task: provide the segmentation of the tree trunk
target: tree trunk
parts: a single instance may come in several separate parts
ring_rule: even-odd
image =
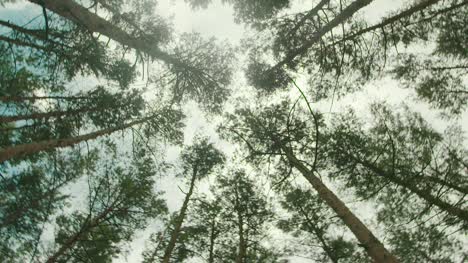
[[[428,7],[441,1],[442,0],[422,0],[424,1],[419,1],[419,3],[402,12],[398,14],[385,19],[381,22],[373,26],[368,27],[358,31],[354,33],[344,37],[338,41],[332,43],[330,46],[338,44],[344,41],[353,39],[358,36],[386,26],[396,22],[401,19],[412,15]]]
[[[301,47],[290,53],[286,55],[286,57],[270,69],[273,73],[275,69],[280,68],[294,60],[296,57],[304,53],[320,40],[325,34],[329,32],[335,27],[344,22],[351,17],[358,11],[372,2],[374,0],[356,0],[348,6],[340,13],[333,19],[322,27],[306,42]]]
[[[209,252],[209,256],[208,263],[214,263],[214,245],[216,237],[216,223],[214,217],[211,223],[210,241]]]
[[[91,112],[99,110],[101,108],[95,107],[91,108],[81,108],[76,110],[60,111],[56,111],[41,113],[35,113],[23,115],[9,116],[0,116],[0,122],[11,122],[24,120],[39,119],[57,117],[68,115],[74,115],[87,112]]]
[[[462,209],[454,206],[432,195],[428,192],[420,189],[415,185],[410,182],[406,182],[400,178],[397,177],[385,171],[366,161],[359,160],[353,156],[349,156],[352,158],[358,163],[362,165],[372,171],[376,175],[387,179],[397,185],[409,190],[425,201],[438,207],[449,214],[457,217],[467,222],[468,222],[468,211]]]
[[[123,130],[130,127],[140,124],[155,118],[155,115],[148,117],[138,120],[122,125],[79,136],[62,139],[56,139],[30,143],[7,147],[0,151],[0,163],[13,158],[19,157],[57,148],[61,148],[70,146],[86,141],[98,138],[98,137],[110,134],[116,131]]]
[[[423,179],[426,180],[433,182],[440,185],[444,186],[448,188],[451,188],[457,191],[466,195],[468,195],[468,187],[467,187],[462,184],[458,185],[447,181],[443,179],[433,176],[424,176]]]
[[[294,27],[295,28],[291,29],[288,33],[289,38],[290,37],[295,34],[298,29],[309,19],[310,19],[316,15],[324,6],[326,4],[331,0],[321,0],[318,4],[305,15],[303,17]]]
[[[188,68],[187,65],[178,59],[162,51],[155,45],[149,41],[146,41],[142,39],[136,39],[120,28],[117,27],[111,23],[97,15],[88,11],[86,8],[78,4],[72,0],[62,0],[58,1],[54,0],[28,0],[31,2],[44,7],[57,14],[82,26],[91,32],[99,33],[116,41],[123,45],[133,48],[172,65],[184,68]]]
[[[243,228],[244,222],[243,218],[242,213],[239,208],[240,204],[240,197],[239,199],[237,188],[235,189],[236,201],[236,205],[237,215],[238,223],[237,221],[238,227],[239,242],[238,245],[238,252],[235,263],[245,263],[244,261],[246,254],[246,245],[244,235],[244,230]]]
[[[32,101],[44,99],[64,100],[73,101],[71,100],[89,99],[88,97],[78,96],[0,96],[0,101],[7,102],[15,102]]]
[[[394,263],[398,262],[397,258],[388,251],[384,246],[373,234],[349,209],[335,194],[324,185],[322,181],[318,178],[300,161],[292,154],[292,152],[283,145],[282,148],[288,159],[295,168],[300,171],[318,193],[319,197],[326,202],[329,207],[333,209],[339,218],[341,218],[346,225],[354,234],[371,258],[377,263]]]
[[[193,172],[188,193],[186,195],[175,225],[174,231],[172,232],[170,240],[166,248],[162,261],[164,263],[169,263],[170,261],[171,256],[174,249],[185,217],[188,206],[195,184],[197,173],[197,168],[195,165]]]

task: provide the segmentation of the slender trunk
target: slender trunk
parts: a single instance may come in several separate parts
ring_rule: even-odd
[[[44,99],[64,100],[72,101],[75,100],[85,99],[89,99],[89,97],[77,96],[0,96],[0,101],[7,102],[15,102],[32,101]]]
[[[4,41],[8,43],[20,46],[33,48],[39,50],[46,52],[48,52],[51,50],[47,47],[46,47],[32,43],[27,42],[17,39],[15,39],[7,37],[0,35],[0,41]]]
[[[365,249],[369,256],[377,263],[394,263],[398,262],[397,258],[388,251],[384,246],[374,235],[359,218],[354,215],[349,209],[332,191],[327,188],[319,178],[314,175],[313,171],[309,170],[306,166],[293,155],[291,151],[284,146],[282,148],[291,164],[302,173],[305,178],[313,187],[317,191],[320,198],[326,202],[329,207],[333,209],[339,218],[341,218],[346,225],[354,234]]]
[[[358,163],[369,169],[376,175],[387,179],[397,185],[409,190],[425,201],[438,207],[449,214],[457,217],[467,222],[468,222],[468,211],[454,206],[432,195],[428,192],[420,189],[415,185],[410,182],[406,182],[402,179],[395,176],[377,167],[370,162],[366,161],[359,160],[353,156],[349,156],[352,158]]]
[[[318,4],[305,15],[304,16],[290,31],[288,34],[289,37],[293,36],[300,27],[309,19],[310,19],[316,15],[322,9],[324,5],[328,3],[331,0],[321,0]]]
[[[214,263],[214,245],[216,237],[216,224],[215,219],[214,217],[211,223],[210,241],[209,252],[209,256],[208,263]]]
[[[244,259],[246,254],[246,247],[244,235],[244,230],[243,226],[244,224],[244,220],[242,214],[242,213],[239,208],[240,204],[240,199],[238,195],[237,189],[235,189],[236,199],[236,205],[237,215],[238,223],[237,221],[238,227],[239,242],[238,245],[238,252],[235,263],[244,263]]]
[[[84,7],[71,0],[63,0],[59,1],[53,0],[28,0],[31,2],[43,6],[53,12],[84,27],[91,32],[96,32],[108,37],[121,44],[135,49],[148,54],[153,57],[173,65],[187,69],[187,65],[178,59],[160,50],[157,46],[150,42],[134,38],[125,31],[97,15],[89,11]]]
[[[324,238],[323,233],[320,233],[320,232],[312,221],[309,217],[307,213],[301,205],[297,206],[299,207],[300,211],[306,219],[306,221],[307,225],[310,230],[317,238],[321,244],[322,248],[329,258],[333,263],[338,263],[338,260],[335,255],[333,250],[332,249],[328,244]]]
[[[47,36],[50,35],[57,37],[61,37],[60,33],[54,32],[50,32],[50,30],[48,31],[46,35],[46,31],[41,29],[28,29],[9,22],[8,21],[0,20],[0,25],[3,26],[8,27],[17,32],[39,39],[39,40],[49,42],[55,45],[59,45],[63,46],[63,44],[62,43],[58,43],[52,40]]]
[[[85,222],[81,229],[71,237],[66,240],[59,249],[59,250],[52,255],[47,259],[46,263],[55,263],[61,257],[69,250],[74,247],[79,240],[86,234],[91,230],[96,227],[110,214],[112,210],[112,206],[111,206],[98,216],[96,218],[92,219],[90,223]]]
[[[440,178],[433,176],[424,176],[423,179],[426,180],[442,185],[446,187],[451,188],[461,193],[468,195],[468,187],[462,184],[456,184],[452,183]]]
[[[135,125],[141,124],[155,118],[154,114],[153,116],[148,117],[125,124],[111,128],[101,130],[87,134],[75,137],[71,137],[63,139],[56,139],[43,141],[24,144],[3,148],[0,152],[0,163],[13,158],[24,156],[56,148],[60,148],[67,147],[86,141],[98,138],[98,137],[110,134],[116,131],[123,130],[127,128],[131,127]]]
[[[191,177],[190,187],[188,192],[185,197],[182,207],[177,218],[176,223],[169,242],[165,250],[164,255],[162,261],[164,263],[169,263],[170,261],[171,256],[176,244],[178,237],[180,233],[181,229],[186,213],[191,196],[193,194],[193,190],[194,188],[197,175],[197,168],[195,165],[193,172],[192,179]]]
[[[8,116],[0,116],[0,122],[11,122],[25,120],[40,119],[47,118],[59,117],[67,115],[75,115],[77,114],[96,111],[100,109],[99,107],[94,107],[90,108],[86,107],[88,108],[81,108],[76,110],[60,111],[56,111],[41,113],[35,113],[22,115]]]
[[[280,68],[294,60],[296,57],[304,53],[320,40],[325,34],[329,32],[335,27],[344,22],[351,17],[358,11],[372,2],[374,0],[356,0],[348,6],[332,20],[319,29],[314,35],[299,48],[292,52],[286,55],[286,57],[270,69],[273,73],[275,69]]]
[[[419,1],[419,3],[402,12],[398,14],[385,19],[381,22],[373,26],[368,27],[358,31],[354,33],[344,37],[338,41],[332,43],[330,46],[335,45],[343,41],[350,40],[356,37],[361,35],[375,30],[386,26],[396,22],[403,18],[410,16],[428,7],[441,1],[442,0],[422,0],[424,1]]]

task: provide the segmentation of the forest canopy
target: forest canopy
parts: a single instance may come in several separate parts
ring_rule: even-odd
[[[366,0],[59,0],[0,0],[0,263],[122,262],[297,263],[414,263],[425,262],[460,263],[468,260],[468,30],[468,0],[422,0],[400,1]]]

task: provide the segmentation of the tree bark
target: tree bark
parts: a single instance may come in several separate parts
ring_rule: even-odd
[[[462,184],[460,185],[455,184],[439,178],[434,176],[424,176],[423,179],[428,179],[426,180],[431,181],[437,184],[439,184],[446,187],[451,188],[457,191],[466,195],[468,195],[468,188]]]
[[[306,166],[293,155],[291,150],[287,149],[283,144],[282,148],[291,164],[298,170],[300,171],[305,178],[313,187],[317,191],[320,198],[326,202],[329,207],[333,209],[339,218],[341,218],[346,225],[354,234],[371,258],[377,263],[397,263],[398,261],[396,257],[390,253],[378,239],[374,235],[359,218],[355,216],[343,202],[330,190],[325,186],[321,180],[314,175],[313,171],[309,170]]]
[[[286,57],[270,69],[273,73],[275,69],[278,69],[294,60],[296,57],[304,53],[320,40],[325,34],[329,32],[335,27],[344,22],[351,17],[358,11],[372,2],[374,0],[356,0],[348,6],[340,13],[333,19],[322,27],[307,41],[301,47],[290,53],[286,55]]]
[[[193,190],[194,188],[197,175],[197,168],[195,165],[193,172],[188,193],[186,195],[181,209],[176,221],[175,227],[173,232],[172,232],[170,240],[165,250],[164,255],[162,261],[164,263],[169,263],[179,235],[181,230],[184,219],[185,219],[186,213],[191,196],[193,194]]]
[[[412,15],[428,7],[441,1],[442,0],[422,0],[424,1],[419,1],[419,3],[402,12],[398,14],[385,19],[381,22],[377,24],[363,29],[344,37],[338,41],[332,43],[330,46],[338,44],[344,41],[349,40],[361,35],[386,26],[396,22],[401,19]]]
[[[63,139],[56,139],[30,143],[7,147],[0,151],[0,163],[8,160],[13,158],[20,157],[56,148],[61,148],[70,146],[86,141],[98,138],[98,137],[110,134],[116,131],[123,130],[130,127],[146,122],[156,117],[155,115],[148,117],[138,120],[122,125],[111,128],[101,130],[87,134],[75,137],[71,137]]]
[[[295,34],[296,31],[309,19],[310,19],[316,15],[322,9],[324,5],[328,3],[331,0],[321,0],[318,4],[305,15],[304,16],[294,27],[293,30],[292,28],[288,34],[289,38],[290,37]]]
[[[89,99],[89,97],[77,96],[0,96],[0,101],[7,102],[15,102],[32,101],[44,99],[64,100],[66,100],[70,101],[84,99],[82,100]]]
[[[239,242],[238,245],[238,252],[235,263],[244,263],[244,261],[246,254],[246,247],[244,235],[244,230],[243,228],[244,222],[243,218],[242,213],[239,208],[240,204],[237,188],[235,189],[236,201],[236,205],[237,215],[238,223],[237,221],[238,227]]]
[[[216,223],[214,217],[211,223],[210,241],[209,252],[209,256],[208,263],[214,263],[214,245],[216,237]]]

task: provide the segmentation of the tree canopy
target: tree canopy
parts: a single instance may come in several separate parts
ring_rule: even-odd
[[[277,263],[298,262],[364,263],[431,262],[458,263],[468,261],[468,143],[468,1],[460,0],[375,1],[371,0],[188,0],[175,2],[167,0],[12,0],[0,0],[0,262],[27,262],[140,262]],[[228,28],[238,28],[242,35],[232,32],[232,40],[216,37]]]

